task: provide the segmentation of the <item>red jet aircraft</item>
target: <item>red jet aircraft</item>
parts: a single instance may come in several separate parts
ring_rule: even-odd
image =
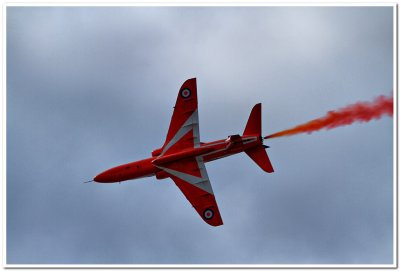
[[[205,163],[244,151],[261,169],[269,173],[274,171],[263,144],[263,139],[261,135],[261,103],[255,105],[252,110],[246,126],[242,136],[238,135],[232,135],[227,138],[207,143],[200,142],[199,127],[197,91],[196,79],[192,78],[184,82],[179,91],[165,142],[162,147],[153,151],[150,158],[118,166],[105,171],[94,177],[94,182],[105,183],[120,182],[145,177],[156,176],[157,179],[171,178],[175,183],[205,222],[213,226],[219,226],[223,224],[211,184],[206,170]]]

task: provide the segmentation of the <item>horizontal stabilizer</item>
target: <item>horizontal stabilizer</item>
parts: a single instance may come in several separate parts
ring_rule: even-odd
[[[266,151],[263,146],[256,146],[256,147],[249,149],[245,150],[245,152],[260,168],[269,173],[275,172],[274,171],[274,170],[268,156]]]

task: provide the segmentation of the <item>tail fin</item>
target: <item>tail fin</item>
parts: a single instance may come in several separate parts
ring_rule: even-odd
[[[257,103],[253,108],[251,112],[247,123],[245,129],[243,133],[243,135],[254,135],[261,136],[261,103]]]
[[[242,135],[253,135],[258,137],[262,139],[261,135],[262,131],[261,118],[261,103],[257,103],[253,108],[251,112],[244,131]],[[274,172],[273,168],[266,151],[262,145],[258,145],[258,146],[245,150],[245,152],[260,168],[269,173]]]

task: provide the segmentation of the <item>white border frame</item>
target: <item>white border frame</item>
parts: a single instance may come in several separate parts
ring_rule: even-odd
[[[398,163],[397,159],[398,153],[398,136],[397,92],[398,78],[397,69],[398,61],[397,57],[398,45],[398,40],[397,31],[399,22],[398,17],[398,2],[387,2],[379,3],[375,1],[354,1],[351,3],[345,0],[340,0],[334,3],[324,3],[311,1],[307,3],[296,1],[282,2],[267,2],[260,0],[252,0],[252,2],[234,1],[222,1],[216,2],[211,0],[193,1],[176,0],[173,2],[162,1],[146,2],[133,2],[121,1],[117,3],[97,3],[92,0],[87,0],[83,4],[78,0],[74,0],[67,2],[38,2],[28,0],[24,2],[9,1],[2,4],[2,20],[3,24],[2,45],[2,79],[3,84],[2,101],[2,175],[3,183],[0,189],[3,197],[1,202],[2,218],[2,222],[0,226],[2,234],[0,241],[2,241],[2,267],[9,269],[24,269],[28,268],[33,269],[53,269],[58,268],[85,269],[89,268],[102,269],[124,269],[128,268],[143,269],[245,269],[263,269],[268,268],[291,269],[319,269],[323,268],[336,269],[376,269],[384,268],[389,269],[398,268],[398,241],[397,237],[398,223],[398,188],[397,184],[398,178]],[[7,189],[6,184],[6,149],[6,129],[7,125],[6,120],[6,100],[7,96],[6,85],[6,46],[6,9],[13,6],[44,6],[72,7],[75,6],[94,7],[101,6],[109,7],[116,6],[149,7],[160,6],[164,7],[169,6],[189,6],[193,7],[202,6],[218,7],[223,6],[242,6],[259,7],[275,6],[294,7],[299,6],[322,7],[341,6],[345,7],[358,6],[377,6],[393,7],[393,85],[394,110],[393,121],[393,144],[394,148],[393,155],[393,256],[393,263],[380,265],[374,264],[370,265],[346,264],[334,265],[326,264],[306,265],[302,264],[298,265],[294,264],[273,265],[269,264],[247,264],[231,265],[224,264],[208,265],[182,264],[164,265],[160,264],[104,265],[96,265],[84,264],[74,265],[34,264],[30,265],[26,264],[6,264],[7,255],[6,250],[7,233],[6,216],[6,193]]]

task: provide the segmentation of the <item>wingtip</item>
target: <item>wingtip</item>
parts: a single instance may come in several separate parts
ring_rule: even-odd
[[[191,77],[193,78],[190,78],[186,80],[185,80],[183,84],[193,81],[196,81],[196,77]]]

